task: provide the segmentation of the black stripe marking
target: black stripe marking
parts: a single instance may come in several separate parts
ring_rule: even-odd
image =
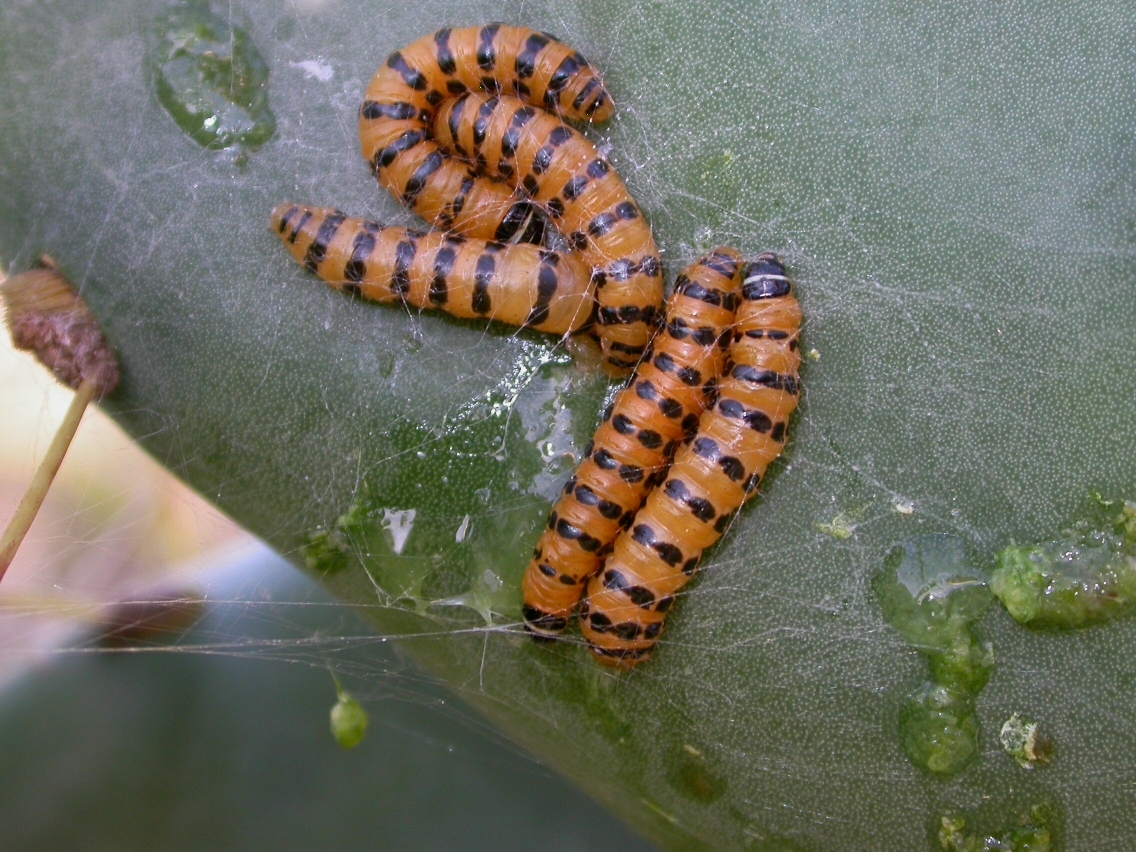
[[[632,465],[620,465],[618,471],[619,475],[625,482],[632,483],[636,483],[642,481],[644,476],[642,468]]]
[[[488,290],[495,271],[495,262],[494,253],[488,249],[478,257],[475,269],[475,282],[472,300],[472,308],[477,314],[486,315],[491,311],[492,307]]]
[[[300,208],[294,204],[281,216],[278,227],[278,233],[283,234],[286,229],[290,219],[298,212]]]
[[[313,214],[312,210],[305,210],[302,215],[296,223],[288,239],[289,244],[294,244],[307,221],[312,218]]]
[[[545,630],[553,632],[562,631],[567,625],[567,620],[562,617],[552,615],[525,604],[522,609],[526,630]]]
[[[409,179],[403,191],[403,200],[408,207],[413,208],[416,201],[423,189],[430,175],[439,170],[443,164],[444,158],[440,151],[434,151],[425,158]]]
[[[706,437],[699,437],[693,441],[691,446],[696,455],[714,462],[722,455],[719,446],[713,439]]]
[[[360,108],[360,117],[364,119],[379,119],[406,120],[420,118],[418,109],[412,104],[405,102],[401,102],[386,104],[373,101],[365,101]]]
[[[611,341],[608,347],[613,351],[615,351],[637,355],[642,354],[644,347],[630,345],[617,341]]]
[[[652,528],[645,524],[640,524],[633,527],[632,532],[632,538],[637,542],[654,550],[665,563],[673,567],[679,565],[683,560],[683,555],[680,549],[672,543],[659,541],[656,534]]]
[[[391,286],[392,293],[405,303],[406,295],[410,290],[409,269],[417,250],[417,243],[412,238],[399,242],[396,247],[394,270],[391,279]]]
[[[717,462],[727,477],[733,481],[738,482],[745,480],[747,476],[744,466],[737,457],[729,456],[722,456]]]
[[[468,101],[468,93],[457,99],[450,108],[447,123],[451,140],[456,154],[461,157],[467,157],[468,155],[461,143],[459,138],[460,128],[460,119],[464,109]]]
[[[595,507],[603,517],[609,520],[616,520],[621,516],[622,510],[619,505],[600,497],[589,486],[581,485],[575,489],[575,496],[578,502],[587,506]]]
[[[424,141],[425,135],[423,131],[417,130],[411,130],[404,133],[392,143],[374,154],[373,163],[376,168],[388,166],[398,154],[413,148]]]
[[[785,392],[796,396],[799,391],[799,383],[796,377],[789,375],[783,375],[770,370],[760,370],[748,365],[734,365],[730,372],[730,376],[745,382]]]
[[[549,80],[544,102],[554,108],[559,93],[582,67],[579,54],[572,54],[563,59]]]
[[[470,189],[474,186],[474,179],[472,175],[466,177],[463,181],[458,193],[451,205],[451,214],[455,219],[463,208]]]
[[[327,216],[320,224],[315,236],[305,253],[304,266],[314,274],[320,262],[325,258],[327,249],[343,221],[347,218],[345,214],[335,211]]]
[[[593,75],[577,95],[572,105],[573,109],[580,110],[585,102],[594,90],[601,85],[598,78]]]
[[[456,250],[448,246],[444,246],[436,252],[433,268],[433,276],[429,291],[429,299],[432,304],[439,305],[445,304],[448,299],[448,290],[447,277],[451,273],[456,257]]]
[[[601,213],[590,222],[587,228],[588,235],[594,238],[606,235],[615,226],[616,218],[610,213]]]
[[[538,289],[537,300],[525,321],[524,326],[535,326],[545,322],[548,318],[550,304],[555,295],[558,288],[558,276],[554,265],[542,261],[538,274]]]
[[[739,401],[732,399],[721,399],[717,407],[723,416],[733,419],[742,419],[748,427],[762,434],[770,432],[773,426],[772,420],[764,412],[757,410],[747,410]]]
[[[357,233],[353,242],[351,259],[345,266],[344,276],[348,281],[356,284],[362,281],[366,274],[366,263],[373,251],[376,243],[376,234],[369,229],[364,229]]]
[[[578,197],[583,190],[587,183],[587,179],[585,176],[577,175],[571,178],[565,185],[561,193],[566,200],[571,201]]]
[[[586,168],[586,173],[589,178],[597,180],[602,178],[607,175],[610,170],[610,165],[605,161],[601,159],[597,159],[590,162]],[[626,204],[630,202],[623,202]]]
[[[435,55],[439,68],[444,75],[449,76],[453,74],[456,69],[456,60],[449,46],[449,38],[452,32],[451,28],[447,27],[438,30],[434,35],[435,49]]]
[[[556,149],[572,138],[572,130],[565,126],[561,125],[554,128],[549,135],[547,144]]]
[[[713,253],[701,258],[700,265],[710,269],[727,279],[732,279],[737,272],[738,266],[738,262],[729,256]]]
[[[549,39],[542,35],[535,33],[527,38],[516,59],[515,68],[518,77],[525,79],[532,77],[534,72],[537,56],[549,43]]]
[[[424,91],[427,86],[426,78],[418,71],[409,65],[397,50],[388,57],[386,64],[400,75],[406,85],[417,91]]]
[[[600,468],[606,470],[611,470],[616,469],[620,464],[613,458],[609,452],[603,449],[598,449],[592,455],[592,461]]]
[[[708,288],[680,274],[675,285],[675,292],[687,297],[703,302],[707,304],[732,310],[736,305],[732,294],[723,292],[717,289]]]
[[[499,24],[492,24],[482,27],[479,33],[479,43],[477,49],[477,65],[484,70],[493,70],[496,60],[496,49],[493,42],[500,26]]]
[[[535,108],[524,106],[516,111],[512,117],[508,128],[502,138],[501,149],[503,157],[510,158],[515,155],[517,145],[519,141],[522,128],[536,115]]]
[[[637,439],[646,449],[656,450],[663,445],[662,437],[657,431],[645,429],[641,429],[637,435]]]
[[[558,519],[554,530],[563,538],[576,541],[583,551],[590,552],[595,552],[600,548],[601,542],[578,527],[562,519]]]
[[[494,97],[487,100],[479,107],[476,118],[473,125],[473,134],[474,150],[478,151],[483,143],[488,126],[492,118],[492,114],[500,102],[498,98]]]
[[[747,267],[744,274],[743,295],[746,300],[758,300],[788,295],[792,288],[791,282],[786,278],[784,268],[774,255],[761,255],[759,259]]]
[[[627,305],[618,307],[606,306],[599,309],[597,317],[598,323],[602,325],[629,324],[637,322],[652,324],[656,321],[657,313],[655,306],[649,305],[641,308],[633,305]]]

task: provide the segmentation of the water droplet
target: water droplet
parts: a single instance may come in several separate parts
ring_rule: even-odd
[[[269,140],[275,132],[275,119],[268,106],[267,82],[268,66],[246,31],[203,8],[185,6],[175,8],[159,16],[156,23],[158,41],[149,58],[158,100],[182,130],[197,143],[212,151],[238,146],[246,150],[254,150]]]

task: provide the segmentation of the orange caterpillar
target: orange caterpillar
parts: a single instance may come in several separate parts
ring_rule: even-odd
[[[590,323],[594,304],[589,268],[576,257],[526,244],[509,245],[466,238],[437,231],[424,233],[350,217],[334,209],[303,206],[286,202],[273,209],[269,223],[296,261],[336,289],[379,302],[397,302],[425,309],[439,309],[460,318],[484,318],[561,335],[578,332]]]
[[[617,173],[583,135],[565,125],[558,118],[509,95],[492,96],[471,92],[442,104],[433,122],[433,136],[444,150],[471,162],[480,173],[510,181],[548,216],[593,270],[598,305],[597,328],[607,363],[621,373],[635,366],[657,326],[662,298],[662,279],[657,248],[645,219]]]
[[[445,155],[430,137],[436,107],[445,99],[471,91],[515,94],[535,106],[546,108],[569,119],[605,121],[611,114],[612,104],[598,73],[580,54],[553,37],[522,27],[493,24],[480,27],[443,28],[391,54],[369,83],[359,114],[358,130],[361,149],[380,183],[411,210],[439,227],[477,238],[540,242],[541,221],[530,204],[516,195],[512,186],[478,177],[470,166]]]
[[[629,525],[647,492],[662,479],[676,446],[694,431],[721,372],[740,287],[741,258],[735,250],[723,247],[708,254],[682,271],[667,305],[665,329],[659,331],[634,377],[617,396],[584,454],[585,458],[567,484],[548,521],[522,582],[525,627],[537,637],[552,638],[563,630],[581,598],[586,580],[597,572],[618,533]]]
[[[703,551],[717,541],[740,506],[755,493],[766,468],[783,450],[789,416],[796,408],[799,392],[798,333],[802,314],[782,265],[773,254],[763,254],[747,268],[727,365],[718,384],[718,401],[701,416],[696,437],[679,449],[665,482],[652,492],[625,532],[620,534],[601,574],[592,577],[580,610],[582,631],[594,656],[607,665],[630,667],[650,656],[676,592],[685,585],[697,567]]]

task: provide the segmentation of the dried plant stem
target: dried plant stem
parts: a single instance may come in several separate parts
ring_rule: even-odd
[[[0,540],[0,580],[4,576],[30,526],[34,520],[75,434],[87,406],[95,396],[99,386],[95,383],[84,379],[77,389],[65,416],[35,474]]]

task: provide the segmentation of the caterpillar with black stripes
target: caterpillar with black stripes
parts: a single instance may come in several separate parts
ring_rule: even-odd
[[[607,665],[628,668],[650,657],[676,595],[696,571],[703,551],[717,541],[743,503],[755,493],[768,465],[783,451],[789,418],[798,403],[800,358],[798,340],[801,312],[785,270],[775,255],[766,253],[746,268],[726,366],[717,385],[717,401],[700,416],[697,433],[678,450],[663,483],[653,490],[626,530],[619,534],[602,571],[590,579],[580,610],[581,629],[593,655]]]
[[[513,96],[492,96],[471,92],[442,103],[434,119],[433,137],[443,149],[471,163],[481,175],[512,182],[559,229],[567,241],[593,269],[598,307],[597,330],[608,366],[622,373],[636,365],[657,325],[662,297],[662,280],[658,252],[651,231],[619,175],[584,136],[555,117]]]
[[[439,231],[421,232],[350,217],[334,209],[303,206],[286,202],[273,209],[269,224],[296,261],[336,289],[374,301],[402,303],[424,309],[438,309],[460,318],[483,318],[560,335],[578,332],[591,322],[594,300],[590,269],[572,253],[559,253],[528,244],[509,244],[468,238]]]
[[[693,433],[722,368],[740,285],[741,258],[735,250],[722,246],[682,270],[667,304],[664,327],[660,329],[634,376],[613,400],[573,476],[568,480],[536,546],[522,582],[524,624],[536,637],[553,638],[562,631],[578,605],[586,582],[599,569],[619,531],[627,527],[648,491],[661,480],[679,443]]]
[[[607,120],[613,107],[598,72],[580,54],[553,37],[525,28],[494,23],[479,27],[443,28],[391,54],[370,80],[359,113],[358,131],[361,151],[380,184],[409,208],[436,226],[469,236],[502,241],[540,242],[542,222],[532,205],[516,194],[514,186],[481,177],[469,164],[446,154],[432,137],[433,120],[442,101],[472,91],[514,94],[571,120]]]
[[[642,216],[617,175],[586,139],[543,110],[570,120],[607,120],[613,106],[598,72],[580,54],[553,37],[524,27],[490,24],[482,27],[444,28],[390,55],[370,81],[359,114],[359,145],[379,182],[410,209],[438,227],[470,236],[501,241],[540,242],[546,219],[558,219],[594,268],[598,299],[597,330],[608,368],[624,374],[636,363],[656,326],[662,298],[662,281],[657,249]],[[481,134],[500,154],[493,175],[483,174],[489,159],[479,160],[459,141],[462,123],[458,122],[448,148],[443,133],[460,111],[448,107],[445,122],[439,122],[440,104],[457,96],[480,92],[479,113],[490,101],[500,121],[470,119],[470,134]],[[518,147],[526,151],[525,157],[503,156]],[[526,168],[518,168],[510,159],[525,160]]]

